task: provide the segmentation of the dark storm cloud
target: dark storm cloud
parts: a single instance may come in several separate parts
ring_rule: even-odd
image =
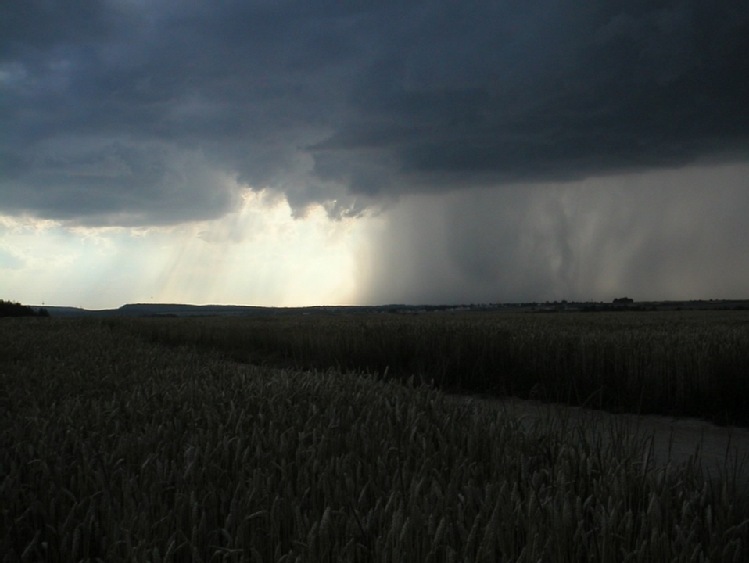
[[[749,6],[738,2],[551,2],[293,2],[53,2],[10,0],[0,6],[0,208],[4,211],[86,221],[160,223],[221,216],[235,204],[236,182],[283,192],[298,212],[314,201],[325,204],[332,215],[353,215],[375,199],[413,192],[453,190],[468,186],[579,179],[591,175],[687,164],[697,159],[745,159],[749,136]]]
[[[476,4],[466,3],[424,14],[422,28],[405,29],[392,44],[392,60],[370,71],[354,98],[363,121],[351,123],[319,147],[344,151],[349,147],[394,152],[404,174],[411,174],[416,182],[455,184],[472,178],[487,183],[580,178],[590,174],[668,165],[682,165],[702,155],[747,149],[749,80],[747,9],[732,3],[608,3],[592,8],[547,2],[537,3],[500,4],[498,10],[476,9]]]

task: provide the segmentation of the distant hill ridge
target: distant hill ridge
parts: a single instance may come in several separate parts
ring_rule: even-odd
[[[381,313],[395,313],[412,314],[445,311],[515,311],[538,312],[577,312],[697,310],[749,310],[749,300],[705,300],[637,302],[628,298],[619,298],[611,302],[587,302],[501,303],[450,305],[417,305],[393,304],[374,306],[317,306],[295,307],[274,307],[243,305],[198,305],[174,303],[138,303],[126,304],[116,309],[90,310],[77,307],[61,306],[44,306],[50,316],[57,317],[196,317],[219,316],[272,316],[302,314]],[[32,306],[38,312],[42,307]]]
[[[254,306],[220,305],[201,305],[179,304],[151,304],[137,303],[124,305],[117,310],[122,315],[127,316],[131,315],[170,314],[206,315],[217,314],[235,314],[266,313],[271,312],[274,308]]]

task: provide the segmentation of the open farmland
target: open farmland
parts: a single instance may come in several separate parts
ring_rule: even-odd
[[[738,561],[747,559],[748,511],[731,469],[709,480],[694,460],[670,468],[654,464],[649,439],[625,425],[610,424],[594,434],[574,420],[546,419],[528,427],[503,410],[470,407],[436,389],[342,370],[368,364],[344,362],[350,356],[361,362],[360,347],[386,354],[373,369],[426,373],[431,355],[453,358],[433,379],[444,385],[458,367],[493,358],[489,338],[477,338],[493,330],[510,344],[511,325],[485,326],[469,318],[454,318],[423,326],[415,319],[289,319],[281,323],[223,319],[118,321],[3,320],[0,324],[0,548],[4,561],[501,561],[651,561],[655,560]],[[304,370],[277,366],[297,362],[323,366],[328,358],[338,358],[339,369]],[[747,334],[743,318],[720,326],[737,342]],[[538,316],[539,326],[566,336],[564,321]],[[635,338],[617,319],[599,318],[603,325]],[[605,367],[616,358],[594,353],[586,358]],[[696,343],[712,331],[694,334],[694,320],[683,318]],[[536,348],[536,356],[558,353],[569,347]],[[522,357],[509,355],[505,359],[508,370]],[[554,366],[556,355],[532,366]],[[561,340],[574,343],[587,333],[573,334]],[[420,366],[408,346],[424,354]],[[460,385],[479,380],[472,371]],[[537,336],[525,346],[547,343]],[[725,362],[740,360],[735,349]],[[497,364],[489,370],[502,382]],[[636,345],[623,337],[624,349]]]
[[[749,311],[663,311],[657,312],[563,313],[556,314],[504,313],[435,313],[419,315],[375,314],[343,315],[304,315],[252,318],[203,318],[112,320],[113,327],[130,329],[131,333],[158,343],[194,346],[218,351],[229,357],[246,363],[308,369],[336,369],[388,375],[403,380],[413,376],[450,392],[483,393],[568,403],[616,411],[702,417],[723,424],[749,424],[745,399],[749,394]]]

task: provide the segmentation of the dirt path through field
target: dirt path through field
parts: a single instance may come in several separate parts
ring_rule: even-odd
[[[664,468],[670,460],[672,465],[679,465],[696,455],[705,470],[712,476],[724,475],[726,470],[737,470],[738,480],[745,485],[749,493],[749,429],[721,427],[699,419],[649,415],[613,414],[603,411],[511,398],[491,398],[468,396],[455,398],[477,408],[487,408],[502,409],[521,420],[528,427],[551,416],[565,418],[570,422],[582,422],[585,428],[599,431],[601,436],[606,439],[612,424],[624,424],[641,432],[644,437],[653,437],[654,462]]]

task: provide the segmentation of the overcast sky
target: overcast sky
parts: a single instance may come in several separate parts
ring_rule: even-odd
[[[577,2],[561,0],[453,1],[332,1],[6,0],[0,4],[0,297],[30,303],[109,307],[139,300],[282,305],[409,302],[414,303],[580,299],[749,298],[749,4],[732,0]]]

